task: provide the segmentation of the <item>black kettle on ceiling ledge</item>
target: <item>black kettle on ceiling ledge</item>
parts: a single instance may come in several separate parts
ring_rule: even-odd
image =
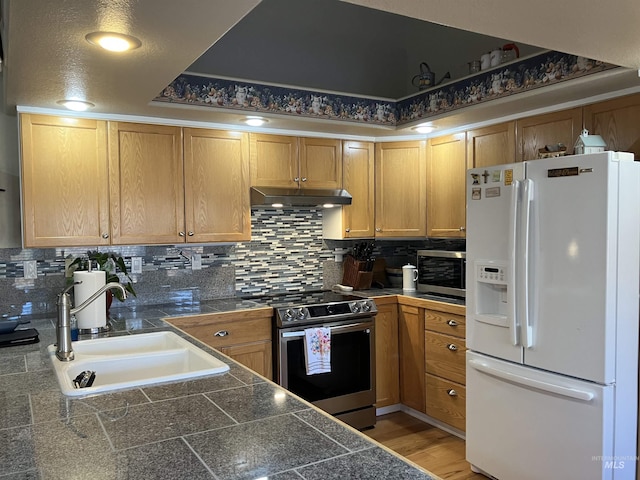
[[[420,73],[414,76],[412,80],[412,84],[420,90],[427,89],[439,85],[442,81],[446,79],[450,79],[450,72],[446,72],[446,74],[437,82],[435,82],[435,73],[430,70],[430,68],[426,62],[422,62],[420,65]]]

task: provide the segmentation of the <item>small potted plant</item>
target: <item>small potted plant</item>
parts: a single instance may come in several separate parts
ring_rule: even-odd
[[[71,273],[76,270],[83,271],[89,270],[89,262],[92,262],[92,269],[97,264],[98,270],[105,271],[106,283],[114,282],[121,283],[127,292],[134,296],[137,296],[123,258],[111,252],[100,252],[96,250],[94,251],[88,251],[86,257],[77,257],[69,266],[69,272]],[[107,293],[107,312],[108,312],[114,295],[121,303],[125,300],[120,290],[109,290]],[[128,281],[124,282],[119,279],[118,272],[122,273]]]

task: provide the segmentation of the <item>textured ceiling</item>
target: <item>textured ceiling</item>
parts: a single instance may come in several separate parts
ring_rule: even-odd
[[[2,23],[0,27],[5,56],[3,74],[7,112],[19,106],[53,110],[61,109],[55,101],[74,96],[94,102],[93,114],[169,119],[205,126],[242,125],[238,114],[197,107],[181,108],[165,104],[152,106],[151,101],[172,80],[190,67],[216,75],[242,76],[251,80],[334,90],[351,81],[352,89],[369,83],[371,75],[379,75],[392,97],[404,88],[410,77],[400,62],[388,65],[378,59],[406,56],[415,42],[430,48],[445,47],[441,37],[435,34],[425,39],[408,36],[402,25],[414,26],[422,21],[435,22],[424,27],[449,33],[442,25],[468,31],[446,44],[448,49],[462,43],[472,48],[479,34],[588,57],[633,68],[640,66],[640,31],[636,27],[640,9],[629,0],[619,0],[614,9],[605,2],[587,4],[574,0],[553,3],[549,0],[510,2],[499,0],[354,0],[346,3],[329,0],[249,0],[2,0]],[[549,108],[589,96],[603,96],[614,90],[627,91],[639,88],[635,70],[610,75],[596,85],[586,83],[570,89],[546,89],[546,94],[526,97],[517,102],[494,101],[490,106],[443,118],[435,122],[445,129],[538,108]],[[347,136],[386,137],[400,134],[392,129],[374,130],[365,126],[273,118],[268,127],[273,131],[297,130]],[[103,28],[137,36],[144,46],[126,55],[103,53],[83,40],[86,34]],[[244,16],[267,32],[264,43],[279,41],[277,52],[267,55],[260,51],[260,37],[250,47],[237,43],[249,37],[242,34]],[[319,5],[333,6],[352,15],[348,24],[341,18],[309,13]],[[374,70],[364,78],[340,78],[364,70],[346,62],[349,56]],[[375,23],[383,12],[395,28],[383,29]],[[270,14],[268,9],[288,2],[296,7]],[[478,52],[457,53],[462,64]],[[276,62],[288,57],[289,74]],[[435,64],[438,77],[450,67]],[[202,54],[214,52],[212,63]],[[399,74],[404,85],[393,83]],[[306,47],[315,38],[316,47]],[[412,66],[415,59],[403,57]],[[375,94],[375,85],[365,95]],[[260,15],[250,16],[254,7]],[[380,10],[361,9],[360,5]]]

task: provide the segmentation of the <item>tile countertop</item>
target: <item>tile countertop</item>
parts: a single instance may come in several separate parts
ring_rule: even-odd
[[[230,365],[230,371],[225,374],[74,399],[62,397],[45,348],[55,342],[54,318],[31,318],[24,327],[37,329],[41,337],[38,344],[0,348],[0,477],[10,479],[205,479],[365,479],[434,479],[439,478],[414,465],[230,359],[194,340],[189,340]],[[118,307],[112,315],[113,335],[125,335],[160,330],[175,330],[163,321],[163,317],[261,307],[257,302],[229,299],[193,306],[167,306],[140,308],[133,311]]]

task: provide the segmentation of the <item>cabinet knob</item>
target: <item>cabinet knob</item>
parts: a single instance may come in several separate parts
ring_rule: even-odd
[[[107,239],[109,238],[109,234],[107,233],[103,233],[102,236],[103,239]]]
[[[188,236],[193,236],[194,234],[194,232],[193,231],[189,231],[188,234]]]
[[[463,226],[461,226],[460,228],[459,226],[459,231],[463,232],[467,229]]]
[[[298,183],[300,181],[300,177],[295,177],[294,180],[294,182]]]
[[[377,232],[381,232],[383,230],[379,227],[378,227],[374,230]]]
[[[221,330],[214,333],[214,336],[219,337],[225,337],[229,335],[229,332],[225,330]]]
[[[450,351],[457,351],[458,349],[458,347],[454,344],[448,344],[447,347]]]
[[[452,319],[449,319],[447,322],[448,325],[454,327],[458,326],[458,322]]]
[[[185,236],[185,232],[180,231],[179,234],[180,237],[184,237]]]
[[[347,233],[351,232],[350,231],[350,228],[346,228],[345,231]]]
[[[447,392],[448,395],[451,396],[456,396],[458,395],[456,391],[457,390],[451,389],[450,388]]]
[[[307,177],[302,177],[301,180],[302,182],[306,182],[307,181]]]

